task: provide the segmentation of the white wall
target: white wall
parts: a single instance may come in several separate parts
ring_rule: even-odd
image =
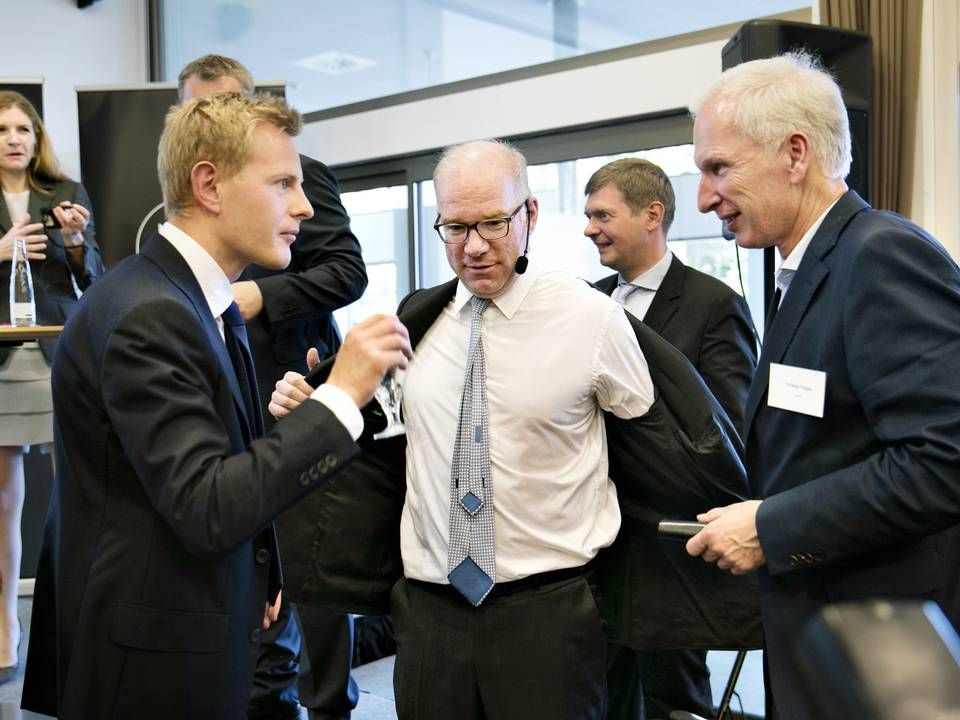
[[[721,41],[717,41],[501,84],[307,124],[298,144],[303,152],[334,165],[424,150],[476,138],[527,133],[683,107],[720,74]]]
[[[148,75],[145,0],[101,0],[82,10],[77,8],[76,0],[3,0],[0,21],[4,29],[0,52],[0,75],[4,78],[44,78],[44,120],[64,169],[69,176],[79,179],[80,171],[76,94],[73,88],[83,85],[146,83]]]

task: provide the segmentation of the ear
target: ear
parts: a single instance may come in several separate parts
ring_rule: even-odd
[[[530,234],[534,231],[538,217],[539,209],[539,204],[537,198],[531,195],[527,201],[527,207],[529,230]]]
[[[221,180],[219,172],[215,165],[208,161],[200,161],[191,168],[191,184],[195,205],[204,210],[215,215],[219,215],[221,208],[221,191],[220,184]]]
[[[798,130],[789,135],[785,142],[784,147],[789,164],[789,177],[792,184],[799,184],[804,180],[812,162],[812,155],[810,141],[806,135]]]
[[[644,210],[645,222],[645,229],[649,232],[656,230],[662,223],[665,210],[663,204],[659,201],[654,201]]]

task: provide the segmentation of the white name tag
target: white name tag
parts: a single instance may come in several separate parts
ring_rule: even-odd
[[[770,363],[768,395],[768,406],[822,418],[824,413],[826,372],[775,363]]]

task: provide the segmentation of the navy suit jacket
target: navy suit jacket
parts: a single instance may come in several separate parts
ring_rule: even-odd
[[[743,410],[757,360],[757,353],[749,308],[743,298],[720,280],[687,266],[675,256],[642,322],[683,353],[700,374],[705,383],[723,407],[739,432],[743,426]],[[619,276],[615,274],[596,282],[596,287],[610,296],[618,285]]]
[[[345,429],[327,408],[312,400],[261,438],[245,410],[242,392],[215,320],[190,267],[167,240],[155,235],[138,255],[123,260],[91,287],[66,325],[52,365],[57,472],[36,581],[30,639],[22,707],[62,718],[245,718],[265,602],[276,595],[280,580],[272,518],[325,480],[360,451]]]
[[[791,648],[801,626],[825,603],[876,597],[934,598],[956,625],[960,621],[958,539],[960,505],[960,271],[941,245],[919,228],[896,214],[874,210],[853,192],[845,193],[830,211],[807,250],[778,311],[766,331],[757,372],[748,397],[745,419],[746,461],[752,492],[764,498],[756,522],[766,562],[760,573],[765,638],[781,717],[815,717],[801,710],[808,694],[791,676]],[[823,419],[772,407],[767,404],[771,362],[826,372],[825,406]]]

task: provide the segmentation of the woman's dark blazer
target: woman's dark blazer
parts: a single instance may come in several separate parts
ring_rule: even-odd
[[[60,230],[47,230],[46,259],[30,261],[34,290],[38,325],[63,325],[78,301],[71,276],[75,279],[77,287],[83,292],[103,271],[100,249],[96,241],[92,214],[84,233],[85,243],[82,272],[75,273],[69,262]],[[70,180],[58,181],[38,181],[42,188],[48,191],[49,195],[31,189],[28,206],[31,222],[39,222],[42,208],[50,207],[66,200],[90,209],[90,200],[82,185]],[[0,262],[0,323],[10,322],[9,289],[11,262]],[[12,227],[13,222],[5,202],[0,201],[0,238]],[[41,349],[49,365],[52,360],[56,339],[40,340]],[[9,349],[0,347],[0,363],[5,362]]]

